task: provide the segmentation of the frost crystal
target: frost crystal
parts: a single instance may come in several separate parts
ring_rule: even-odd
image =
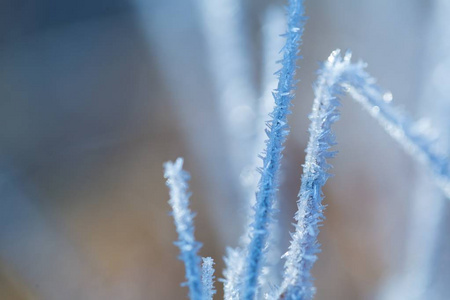
[[[364,71],[365,64],[361,62],[354,64],[350,63],[351,53],[347,52],[344,58],[340,58],[340,50],[336,50],[329,57],[319,72],[319,76],[315,88],[315,97],[312,112],[310,116],[311,123],[309,129],[310,137],[306,151],[306,158],[303,171],[301,188],[299,193],[298,208],[295,218],[297,222],[288,252],[284,255],[286,259],[283,280],[279,293],[280,299],[301,300],[308,300],[313,298],[315,292],[311,270],[317,258],[317,254],[320,250],[320,245],[317,240],[320,224],[324,218],[322,201],[323,199],[322,188],[330,176],[327,172],[331,166],[327,163],[326,159],[334,156],[334,152],[327,151],[335,144],[335,138],[331,131],[331,125],[340,117],[337,109],[340,105],[337,95],[347,92],[368,111],[401,146],[416,159],[424,163],[434,171],[439,185],[448,196],[450,184],[449,175],[448,158],[439,151],[434,139],[429,138],[420,123],[414,123],[407,116],[391,105],[392,99],[392,94],[384,92],[375,84],[375,79]]]
[[[331,166],[327,163],[326,159],[334,156],[334,152],[330,152],[329,148],[335,144],[335,138],[331,131],[331,125],[340,117],[337,109],[339,102],[335,95],[340,94],[342,89],[339,85],[342,73],[348,62],[339,58],[339,52],[335,51],[329,57],[320,73],[315,89],[315,97],[312,112],[309,117],[311,121],[309,129],[310,137],[306,151],[306,159],[303,171],[301,188],[299,193],[298,208],[295,218],[297,222],[295,231],[288,251],[285,255],[286,259],[284,277],[279,296],[284,299],[307,300],[312,298],[315,292],[312,282],[310,271],[317,259],[316,254],[320,251],[317,239],[320,223],[323,219],[322,188],[330,176],[327,172]]]
[[[388,96],[375,84],[375,80],[364,70],[365,64],[361,63],[350,64],[345,72],[342,84],[347,90],[350,95],[366,109],[399,144],[415,159],[424,164],[434,173],[437,184],[450,200],[450,171],[448,157],[443,149],[437,142],[437,138],[432,134],[433,130],[424,125],[423,121],[414,122],[411,118],[392,105],[392,95],[388,92]]]
[[[203,261],[202,266],[202,280],[203,294],[204,300],[211,300],[213,299],[213,295],[216,294],[216,290],[214,288],[214,269],[213,265],[215,264],[213,259],[210,257],[205,257],[207,258],[202,258]]]
[[[340,50],[333,51],[321,68],[314,89],[315,95],[309,126],[310,137],[307,146],[300,190],[298,196],[295,228],[288,251],[283,256],[285,260],[283,279],[280,288],[274,289],[269,283],[267,272],[269,239],[275,206],[275,197],[278,187],[278,175],[281,164],[283,145],[289,132],[287,116],[290,112],[291,101],[294,97],[296,64],[305,22],[303,0],[289,0],[287,32],[283,36],[287,39],[282,50],[281,68],[277,73],[278,83],[273,95],[275,107],[269,115],[271,119],[267,123],[265,149],[261,155],[262,165],[258,170],[261,175],[257,185],[256,200],[249,217],[250,221],[244,238],[239,249],[229,249],[225,261],[227,267],[225,271],[224,290],[226,300],[253,300],[257,298],[293,300],[310,300],[314,297],[315,289],[311,272],[320,250],[318,240],[319,230],[324,217],[324,210],[322,189],[330,176],[328,172],[331,167],[327,160],[336,154],[329,149],[336,143],[331,127],[339,118],[339,96],[346,92],[364,107],[406,151],[433,171],[437,182],[448,198],[450,198],[450,170],[448,157],[426,122],[413,122],[408,116],[392,105],[393,95],[377,86],[374,79],[366,72],[364,62],[352,63],[350,51],[341,57]],[[187,283],[191,300],[212,300],[215,293],[213,259],[203,258],[202,270],[200,270],[200,257],[196,254],[201,246],[194,238],[193,215],[189,208],[188,180],[190,175],[182,170],[183,161],[180,157],[175,163],[169,162],[165,164],[165,177],[170,190],[170,202],[179,238],[176,244],[180,249],[180,259],[185,263]],[[240,103],[241,99],[222,92],[222,104],[224,119],[238,130],[229,141],[239,144],[235,138],[248,129],[255,128],[250,104]],[[222,76],[233,79],[226,74],[239,73],[241,61],[223,70]],[[250,172],[244,177],[249,186],[256,185],[254,177]],[[236,23],[229,30],[231,42],[239,31]],[[238,92],[240,87],[228,81],[226,90]],[[206,8],[215,7],[208,0],[198,0]],[[226,37],[209,34],[210,39],[219,42]],[[220,3],[239,3],[235,0],[216,0]],[[219,24],[212,32],[222,32]],[[223,64],[222,57],[217,54],[216,58]],[[205,17],[213,17],[208,12]],[[254,143],[258,144],[259,136]],[[244,160],[244,156],[236,160]]]
[[[254,126],[257,133],[254,139],[254,153],[261,153],[265,146],[264,142],[266,138],[265,130],[265,122],[274,106],[274,99],[271,92],[277,87],[278,79],[273,75],[278,69],[277,62],[281,56],[279,50],[283,47],[284,41],[279,35],[286,27],[285,15],[282,7],[276,6],[270,6],[267,10],[264,18],[263,33],[263,85],[264,89],[258,103],[257,115]],[[245,258],[245,250],[250,241],[249,231],[253,216],[253,208],[255,200],[255,191],[257,187],[259,177],[256,169],[262,165],[261,160],[256,154],[251,162],[241,174],[241,179],[247,194],[248,203],[246,203],[248,212],[245,229],[240,239],[240,247],[236,249],[228,249],[225,261],[227,267],[224,272],[225,280],[224,286],[225,290],[224,299],[229,300],[238,299],[238,288],[242,283],[242,274]],[[268,242],[272,245],[267,254],[266,266],[263,269],[259,285],[262,287],[278,282],[279,275],[276,271],[276,265],[280,257],[279,247],[277,247],[278,242],[279,224],[273,222],[269,228],[270,235]]]
[[[283,144],[289,131],[287,123],[287,116],[290,112],[289,108],[293,97],[294,86],[296,82],[294,78],[296,66],[296,61],[298,58],[298,48],[303,31],[305,19],[303,16],[304,9],[302,0],[290,0],[288,8],[288,29],[285,35],[286,39],[286,43],[282,50],[283,54],[282,67],[277,73],[279,77],[278,87],[274,93],[275,105],[274,109],[270,115],[272,119],[268,123],[266,147],[263,158],[263,165],[260,170],[261,176],[258,186],[258,191],[256,194],[256,203],[254,207],[254,219],[250,233],[250,242],[247,248],[245,269],[244,270],[243,299],[252,300],[255,298],[259,276],[263,265],[264,254],[268,235],[268,229],[273,209],[273,200],[278,187],[277,176],[280,167],[281,155],[283,148]]]
[[[183,163],[183,159],[179,158],[174,162],[166,162],[164,165],[165,171],[164,176],[167,180],[166,183],[170,190],[170,198],[169,203],[172,208],[174,221],[178,235],[178,241],[174,243],[180,248],[180,254],[179,258],[184,262],[185,266],[186,285],[189,287],[189,296],[191,300],[202,300],[202,288],[200,272],[200,257],[196,254],[202,245],[195,240],[194,233],[193,214],[189,208],[189,200],[190,194],[188,191],[188,182],[190,175],[182,169]]]

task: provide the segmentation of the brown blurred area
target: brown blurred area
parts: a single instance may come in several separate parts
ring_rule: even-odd
[[[44,3],[3,4],[2,15],[16,14],[24,19],[9,20],[8,26],[18,34],[4,33],[0,56],[1,130],[2,198],[11,198],[3,204],[0,260],[1,267],[0,299],[182,299],[185,289],[175,288],[183,279],[182,265],[176,262],[177,250],[172,244],[176,237],[166,201],[168,197],[162,176],[162,163],[184,152],[174,117],[155,67],[129,4],[117,2],[56,3]],[[201,207],[195,207],[203,215]]]

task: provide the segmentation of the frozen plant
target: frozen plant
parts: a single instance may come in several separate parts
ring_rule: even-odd
[[[214,288],[214,277],[215,279],[213,265],[215,264],[213,259],[210,257],[205,257],[207,258],[202,258],[202,287],[204,300],[211,300],[213,299],[213,295],[216,294],[216,290]]]
[[[259,169],[260,176],[252,220],[247,230],[250,234],[249,241],[243,249],[230,250],[226,259],[227,268],[224,273],[225,277],[224,283],[225,299],[238,299],[253,300],[257,298],[296,300],[309,300],[314,297],[315,291],[311,271],[320,251],[318,240],[319,228],[324,217],[324,210],[322,189],[330,175],[328,171],[331,167],[326,160],[336,153],[328,150],[335,144],[335,138],[331,131],[331,126],[339,117],[339,96],[346,92],[365,108],[406,151],[433,171],[437,182],[446,195],[450,197],[450,181],[448,159],[436,144],[435,140],[429,139],[424,131],[406,115],[392,105],[393,96],[376,85],[375,80],[365,70],[366,65],[362,62],[352,63],[350,51],[342,58],[339,50],[334,50],[319,71],[319,76],[314,88],[315,96],[312,112],[310,116],[311,123],[309,128],[310,136],[306,151],[306,157],[295,218],[296,223],[290,246],[284,257],[286,261],[281,285],[277,290],[267,294],[261,294],[262,288],[260,278],[267,254],[269,230],[273,217],[275,197],[278,187],[278,175],[281,164],[283,145],[289,132],[287,116],[290,112],[291,101],[294,97],[296,62],[305,20],[302,0],[290,0],[288,8],[288,22],[285,45],[283,49],[282,67],[278,73],[278,86],[274,93],[275,107],[270,116],[266,131],[267,136],[266,147],[262,156],[263,166]],[[173,163],[168,162],[165,166],[171,197],[170,201],[179,238],[178,245],[181,251],[181,258],[185,264],[191,299],[211,299],[214,292],[212,262],[210,258],[204,259],[203,272],[203,282],[200,277],[200,259],[197,255],[200,244],[194,240],[193,216],[188,207],[189,195],[187,191],[187,183],[188,175],[182,169],[182,158]]]
[[[391,105],[393,95],[385,92],[375,84],[375,79],[364,71],[365,64],[361,62],[352,64],[350,51],[341,59],[340,51],[336,49],[329,57],[319,72],[319,77],[314,88],[315,96],[312,112],[310,116],[311,124],[309,129],[310,137],[306,151],[306,155],[298,203],[298,210],[295,217],[297,223],[288,252],[284,255],[286,259],[283,281],[279,294],[284,299],[312,299],[315,291],[310,272],[316,260],[320,245],[317,240],[320,224],[323,219],[322,188],[330,176],[327,171],[331,166],[327,163],[326,159],[334,156],[335,152],[328,151],[335,143],[335,138],[331,131],[331,126],[339,117],[338,109],[340,105],[338,97],[346,91],[376,118],[387,132],[394,138],[416,159],[424,163],[434,171],[437,182],[448,196],[450,182],[447,156],[434,149],[439,149],[433,142],[427,138],[426,132],[417,131],[417,124],[413,122],[403,113]]]
[[[186,277],[186,284],[189,288],[189,295],[191,300],[199,300],[203,299],[203,292],[199,264],[200,266],[200,257],[196,254],[202,245],[195,240],[194,233],[193,214],[189,208],[189,200],[190,194],[188,190],[188,182],[190,175],[182,169],[183,163],[183,158],[178,158],[174,163],[170,162],[166,162],[164,176],[167,180],[167,184],[170,190],[170,197],[169,204],[171,205],[174,219],[179,239],[175,244],[180,248],[180,259],[185,263]],[[212,269],[212,262],[210,266]]]
[[[286,35],[286,43],[283,49],[283,57],[281,61],[282,67],[277,73],[279,79],[277,88],[273,94],[275,101],[275,105],[274,109],[270,114],[271,120],[268,122],[266,131],[268,138],[266,142],[266,147],[262,157],[263,165],[260,171],[261,175],[256,194],[256,202],[254,206],[254,213],[253,220],[250,231],[250,241],[245,252],[246,258],[243,276],[243,299],[253,300],[257,292],[258,281],[262,267],[264,263],[264,255],[267,247],[266,243],[269,235],[268,230],[273,212],[274,200],[278,185],[278,174],[281,164],[283,145],[289,132],[287,121],[287,116],[290,112],[291,101],[294,97],[296,61],[298,58],[298,46],[301,41],[301,37],[303,33],[305,20],[303,2],[302,0],[290,0],[288,8],[288,22]]]
[[[309,129],[310,137],[306,151],[306,159],[303,168],[303,174],[298,203],[298,210],[295,216],[297,223],[295,232],[292,236],[292,241],[286,256],[285,272],[279,296],[285,299],[311,299],[314,293],[310,271],[317,258],[316,255],[319,251],[319,245],[317,241],[319,230],[319,225],[323,218],[322,187],[330,176],[327,172],[331,166],[327,163],[326,159],[333,156],[334,152],[327,151],[334,143],[334,137],[331,131],[331,126],[339,117],[337,110],[339,103],[336,96],[343,90],[339,84],[341,76],[341,70],[345,68],[344,64],[338,56],[338,52],[334,52],[329,58],[320,74],[315,91],[315,97],[312,112],[310,116],[311,124]]]

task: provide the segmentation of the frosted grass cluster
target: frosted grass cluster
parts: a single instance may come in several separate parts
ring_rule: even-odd
[[[286,39],[282,52],[281,69],[276,73],[278,77],[278,85],[273,94],[275,104],[266,128],[267,139],[265,149],[261,157],[263,164],[259,170],[260,178],[256,193],[256,199],[251,217],[251,222],[245,232],[249,232],[249,240],[239,249],[228,249],[228,254],[225,260],[227,267],[224,273],[224,287],[225,299],[239,300],[272,299],[309,300],[314,297],[315,289],[311,272],[320,250],[318,239],[321,223],[324,218],[324,210],[322,189],[330,176],[328,172],[331,167],[327,160],[336,154],[329,149],[335,144],[335,137],[330,128],[339,118],[340,95],[346,93],[363,106],[402,147],[416,159],[430,168],[434,172],[438,185],[450,197],[450,187],[448,159],[436,141],[427,137],[428,131],[392,105],[393,96],[376,85],[375,80],[365,70],[366,65],[362,62],[352,63],[350,51],[342,57],[339,49],[335,50],[323,64],[314,87],[315,98],[310,116],[309,138],[295,217],[296,224],[289,248],[283,256],[285,260],[284,272],[281,276],[281,285],[267,293],[260,292],[268,289],[261,284],[270,284],[260,280],[268,249],[268,240],[270,225],[274,220],[274,207],[278,185],[278,175],[281,165],[283,145],[289,132],[288,119],[292,99],[294,99],[296,62],[305,22],[303,0],[290,0],[287,10],[288,17]],[[170,191],[170,202],[179,238],[180,257],[185,265],[190,298],[194,300],[211,299],[215,293],[213,259],[203,257],[203,264],[200,268],[200,258],[197,254],[201,244],[194,240],[193,215],[189,209],[189,195],[187,183],[189,176],[182,168],[183,161],[180,157],[175,163],[165,163],[165,175]]]

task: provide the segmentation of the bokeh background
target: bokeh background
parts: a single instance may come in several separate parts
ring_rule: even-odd
[[[0,0],[0,298],[6,300],[38,299],[51,300],[93,299],[98,300],[187,299],[183,266],[177,258],[176,235],[167,203],[168,192],[163,179],[162,162],[185,156],[185,167],[192,173],[192,207],[196,212],[196,237],[204,244],[200,255],[214,257],[217,263],[216,277],[221,277],[226,246],[236,246],[244,228],[248,193],[244,184],[257,152],[254,143],[262,128],[258,118],[273,84],[273,62],[282,39],[277,36],[283,27],[282,1],[239,0]],[[326,218],[320,237],[323,250],[314,270],[319,300],[384,299],[449,299],[450,259],[448,204],[433,185],[426,170],[417,165],[358,105],[344,96],[341,121],[335,126],[339,155],[332,161],[334,177],[326,184]],[[290,119],[291,133],[286,145],[280,188],[279,238],[280,252],[287,247],[306,144],[308,120],[313,98],[312,86],[319,65],[335,48],[352,49],[355,60],[365,59],[369,71],[394,97],[393,101],[417,118],[426,117],[441,134],[444,147],[448,144],[450,104],[450,40],[449,3],[445,0],[340,0],[306,1],[307,21],[298,76],[301,80]],[[216,283],[219,292],[221,296],[222,283]]]

